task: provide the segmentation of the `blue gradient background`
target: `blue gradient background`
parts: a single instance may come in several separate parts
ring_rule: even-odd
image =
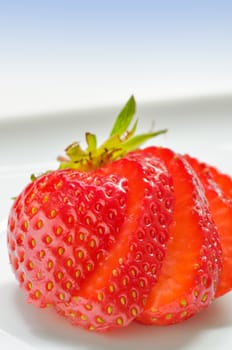
[[[185,0],[136,1],[126,0],[110,1],[38,0],[0,1],[0,115],[31,113],[41,111],[83,107],[124,102],[132,92],[139,101],[228,93],[232,92],[232,1]]]

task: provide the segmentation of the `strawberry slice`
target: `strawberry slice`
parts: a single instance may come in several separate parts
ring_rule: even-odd
[[[184,158],[167,149],[151,147],[141,151],[146,155],[156,157],[164,162],[173,179],[174,194],[176,199],[175,204],[173,221],[170,227],[170,238],[167,245],[167,253],[159,277],[157,284],[153,287],[146,304],[145,309],[137,318],[138,321],[147,324],[165,325],[180,322],[190,317],[200,310],[207,307],[215,296],[215,289],[218,284],[219,276],[221,268],[221,250],[216,227],[211,218],[203,189],[196,175]]]
[[[229,176],[222,174],[215,168],[204,163],[199,162],[198,160],[189,156],[185,156],[185,157],[191,165],[194,170],[197,174],[204,187],[206,197],[209,203],[209,206],[212,217],[217,226],[219,234],[222,250],[222,272],[219,285],[216,294],[216,298],[232,290],[232,235],[232,201],[231,197],[232,187],[232,182]]]
[[[211,166],[207,164],[204,164],[210,172],[213,177],[214,180],[221,189],[226,197],[231,198],[232,198],[232,178],[228,175],[221,172],[215,167]]]
[[[10,259],[18,280],[27,293],[28,302],[31,302],[40,307],[59,302],[61,300],[65,302],[69,301],[74,289],[79,289],[82,282],[95,267],[100,256],[106,254],[111,244],[115,242],[127,211],[126,205],[127,201],[127,180],[111,176],[100,177],[94,174],[90,175],[68,169],[60,171],[55,171],[40,177],[35,181],[29,184],[16,200],[9,216],[8,231],[8,242]]]
[[[131,156],[126,159],[114,162],[99,172],[108,175],[113,174],[118,177],[127,179],[128,188],[127,211],[115,242],[108,251],[106,255],[99,260],[95,270],[87,277],[78,290],[74,292],[68,303],[57,303],[56,308],[61,314],[71,319],[72,323],[93,330],[106,330],[127,325],[144,309],[144,305],[151,288],[157,281],[158,272],[161,268],[165,253],[168,236],[168,227],[172,219],[172,209],[174,200],[170,177],[161,162],[139,155],[135,157]]]

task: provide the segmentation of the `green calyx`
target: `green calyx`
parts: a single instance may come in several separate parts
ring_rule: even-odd
[[[69,168],[75,169],[79,171],[90,171],[108,164],[113,161],[121,158],[129,152],[138,148],[147,140],[161,134],[167,132],[167,129],[135,135],[138,122],[138,120],[136,120],[130,129],[136,110],[136,103],[134,98],[132,95],[119,114],[112,128],[109,138],[98,147],[96,135],[87,132],[85,136],[86,138],[87,147],[85,150],[81,148],[80,143],[76,142],[73,143],[66,148],[66,156],[57,158],[60,162],[60,169]]]

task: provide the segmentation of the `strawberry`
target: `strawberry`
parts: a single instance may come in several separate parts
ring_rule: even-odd
[[[171,219],[171,212],[173,200],[173,194],[171,188],[171,179],[160,163],[146,158],[141,159],[137,158],[120,160],[113,163],[101,171],[127,178],[128,183],[127,188],[128,199],[127,211],[124,215],[124,220],[115,243],[107,253],[105,257],[97,264],[96,269],[82,284],[79,291],[75,293],[68,305],[61,303],[56,304],[56,309],[64,315],[71,315],[73,323],[92,329],[107,329],[128,324],[142,311],[151,287],[157,280],[157,275],[165,255],[165,249],[168,238],[168,229]],[[159,208],[158,214],[153,208]]]
[[[222,272],[219,285],[217,289],[216,296],[218,297],[228,292],[232,289],[232,276],[231,272],[232,268],[232,196],[231,198],[232,190],[232,181],[229,176],[221,173],[215,168],[204,163],[199,162],[197,159],[189,156],[184,156],[188,161],[197,174],[204,187],[205,192],[213,219],[217,226],[222,248]]]
[[[103,331],[128,325],[134,320],[147,324],[166,325],[183,321],[209,305],[215,296],[220,296],[232,288],[232,280],[230,276],[232,242],[230,238],[232,180],[212,167],[207,166],[188,156],[181,156],[168,149],[152,147],[137,151],[138,146],[148,139],[167,131],[163,130],[134,136],[138,121],[128,130],[135,112],[135,103],[133,95],[119,114],[108,139],[98,148],[95,134],[86,133],[87,150],[83,150],[77,141],[66,148],[66,156],[59,157],[60,165],[58,170],[50,171],[38,177],[32,176],[32,180],[17,197],[10,211],[8,220],[7,239],[10,263],[21,288],[25,291],[29,303],[41,308],[51,306],[73,324],[88,330]]]
[[[210,171],[210,173],[214,180],[221,189],[226,197],[231,198],[232,198],[232,177],[219,171],[216,167],[206,164],[203,165],[206,167],[207,167],[207,171]]]
[[[16,199],[9,214],[7,238],[10,262],[21,287],[25,291],[28,301],[38,307],[44,307],[51,305],[62,315],[74,324],[89,330],[103,331],[127,325],[142,312],[151,289],[157,282],[159,271],[165,256],[173,210],[174,200],[171,177],[162,161],[142,153],[126,155],[127,151],[135,148],[142,142],[160,132],[134,136],[136,122],[131,131],[126,132],[134,113],[134,101],[132,97],[119,115],[108,140],[97,148],[95,135],[87,133],[86,138],[88,146],[86,151],[82,150],[77,142],[66,148],[67,157],[60,157],[61,164],[60,169],[51,171],[33,179]]]
[[[207,202],[203,192],[203,188],[195,173],[184,158],[168,149],[151,147],[142,151],[145,155],[156,157],[164,162],[173,179],[173,183],[175,198],[175,205],[173,217],[173,221],[170,227],[170,238],[167,244],[167,248],[166,257],[160,272],[157,284],[153,287],[145,305],[145,309],[137,318],[138,321],[147,324],[165,325],[180,322],[192,316],[209,305],[214,297],[216,288],[218,284],[221,267],[221,250],[216,227],[211,218]]]

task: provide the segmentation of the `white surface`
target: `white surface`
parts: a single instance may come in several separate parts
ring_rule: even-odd
[[[11,118],[0,121],[0,148],[1,152],[0,179],[0,191],[1,195],[0,208],[0,267],[0,348],[6,348],[6,344],[21,350],[30,348],[47,350],[54,349],[98,350],[136,350],[140,349],[187,350],[226,350],[232,348],[232,293],[218,300],[207,310],[182,324],[168,327],[151,327],[134,324],[127,328],[104,335],[91,334],[71,326],[65,320],[61,319],[51,310],[39,310],[30,305],[27,305],[23,294],[19,289],[9,266],[6,245],[6,220],[11,204],[11,197],[16,196],[23,187],[29,180],[30,174],[56,166],[54,160],[57,154],[61,154],[67,144],[75,140],[83,140],[83,132],[87,130],[98,133],[101,141],[110,129],[115,116],[120,108],[114,108],[100,109],[62,114],[47,115],[31,118]],[[157,128],[169,127],[169,133],[158,138],[154,143],[169,146],[183,153],[190,153],[216,165],[223,170],[232,174],[232,141],[231,137],[232,123],[232,97],[205,100],[185,101],[177,103],[149,104],[138,106],[140,119],[139,128],[141,132],[149,129],[155,120]]]

